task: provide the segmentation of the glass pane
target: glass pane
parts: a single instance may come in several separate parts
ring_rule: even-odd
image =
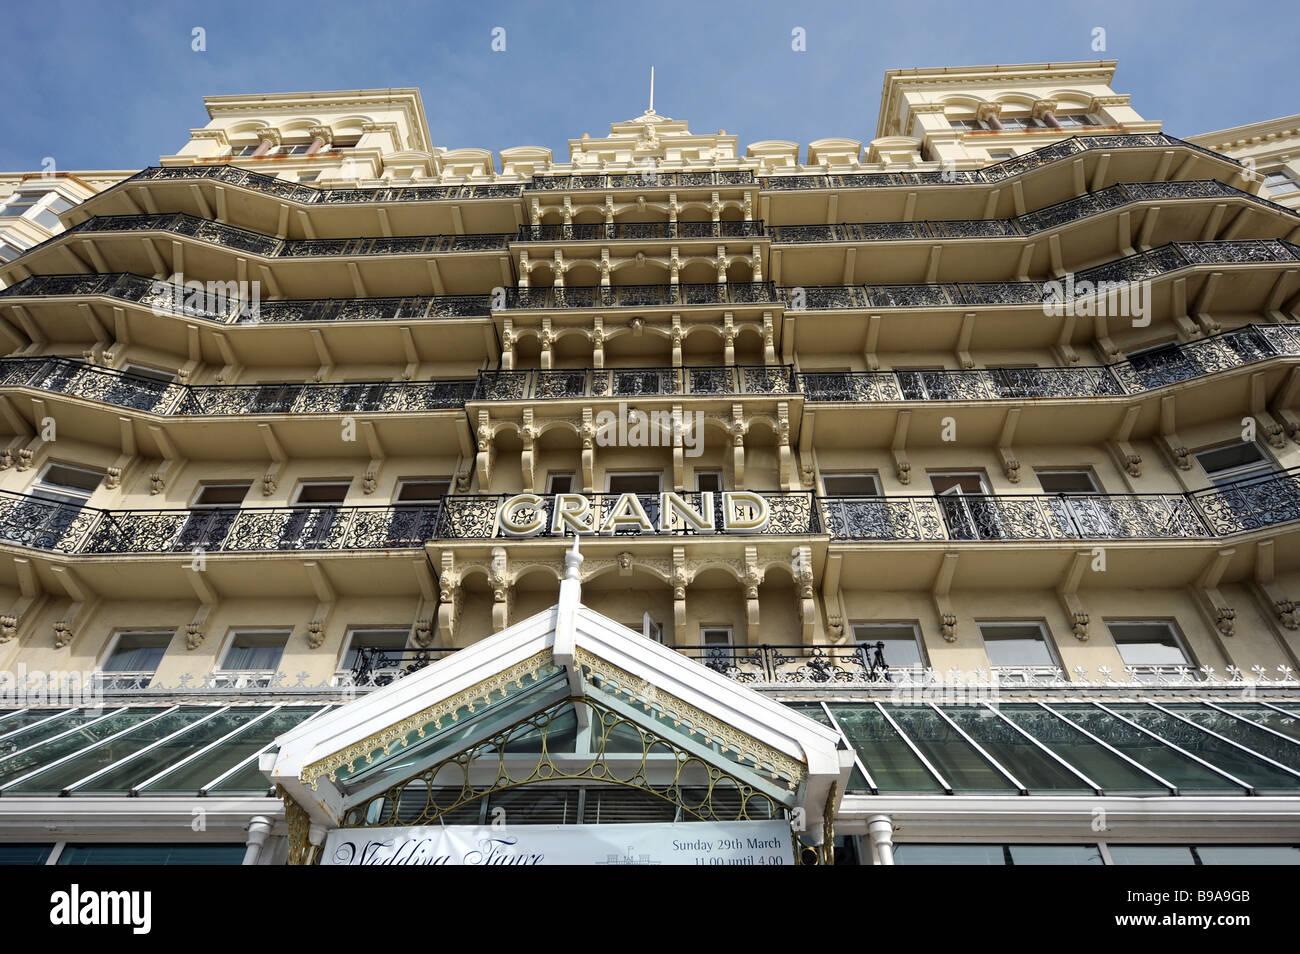
[[[1120,622],[1108,622],[1107,626],[1125,663],[1132,666],[1149,665],[1185,665],[1189,662],[1170,626],[1166,623]]]
[[[246,846],[242,844],[67,844],[58,858],[57,865],[241,865],[246,852]]]
[[[59,719],[49,726],[36,726],[3,744],[13,746],[12,752],[39,744],[38,748],[19,754],[14,754],[0,763],[0,784],[24,775],[42,765],[63,757],[165,710],[156,708],[121,709],[96,722],[104,713],[93,710],[83,710]],[[62,738],[53,738],[75,726],[82,728]]]
[[[894,862],[899,865],[1004,865],[1008,862],[1002,845],[956,844],[899,844],[894,847]]]
[[[1095,845],[1007,845],[1012,865],[1095,865],[1099,866],[1104,864],[1099,848]]]
[[[1300,865],[1300,846],[1265,845],[1261,846],[1197,846],[1195,850],[1203,865]]]
[[[1208,706],[1195,704],[1170,704],[1163,707],[1197,724],[1292,769],[1300,770],[1300,745],[1266,731],[1253,723],[1242,721]]]
[[[147,724],[142,724],[126,732],[122,736],[47,769],[5,791],[10,792],[27,793],[58,793],[72,783],[137,751],[146,745],[185,727],[203,715],[215,711],[215,706],[182,709]],[[122,713],[123,717],[134,716],[139,710],[132,709]],[[100,738],[112,734],[106,731],[100,734]],[[145,716],[134,721],[142,722]],[[63,755],[75,750],[70,748]],[[48,763],[49,757],[41,760]],[[128,727],[120,726],[119,731]]]
[[[855,640],[870,645],[874,650],[874,644],[880,642],[884,644],[883,653],[884,661],[888,666],[896,668],[921,668],[925,666],[915,632],[911,626],[885,626],[863,625],[852,628]]]
[[[1015,625],[980,625],[980,630],[990,662],[993,666],[1004,666],[1053,665],[1053,660],[1040,627],[1034,624]]]
[[[803,715],[829,727],[834,726],[820,704],[814,703],[793,703],[788,705]],[[855,764],[852,770],[847,789],[850,794],[871,794],[872,790],[866,778]]]
[[[1197,728],[1145,704],[1123,704],[1108,707],[1115,712],[1178,746],[1178,747],[1245,782],[1257,790],[1288,793],[1300,790],[1300,778],[1275,767]]]
[[[51,718],[61,712],[68,713],[73,710],[45,709],[29,709],[25,711],[14,710],[0,719],[0,737],[11,735],[35,723]],[[0,741],[0,757],[13,749],[6,749],[4,743]],[[64,728],[70,727],[65,724]]]
[[[902,729],[936,769],[949,783],[956,794],[971,793],[998,793],[1016,790],[1012,784],[999,772],[947,722],[933,709],[890,704],[885,708]]]
[[[943,790],[921,761],[874,706],[832,704],[831,709],[842,730],[876,783],[881,793],[912,793],[919,792],[942,793]]]
[[[258,760],[254,759],[238,771],[220,783],[208,789],[209,794],[264,794],[270,791],[271,784],[268,778],[260,769],[258,765]]]
[[[0,865],[44,865],[53,848],[53,844],[19,843],[0,843]]]
[[[1169,790],[1114,753],[1090,739],[1084,734],[1039,706],[1028,704],[1001,704],[998,711],[1099,785],[1107,794],[1128,795],[1169,794]]]
[[[1225,778],[1127,724],[1120,719],[1091,705],[1073,704],[1059,704],[1051,707],[1116,749],[1175,785],[1181,790],[1227,794],[1240,794],[1243,790]]]
[[[289,634],[276,633],[274,634],[241,634],[236,636],[224,659],[221,669],[230,671],[272,670],[277,668]]]
[[[945,713],[1026,786],[1031,794],[1066,792],[1091,793],[1091,789],[1076,776],[1036,746],[1030,740],[987,708],[952,705],[942,706]]]
[[[150,794],[189,794],[197,792],[204,786],[272,743],[278,737],[320,710],[319,706],[297,706],[284,708],[246,728],[237,735],[140,791]]]
[[[1154,865],[1191,866],[1197,863],[1189,846],[1162,845],[1153,846],[1145,845],[1118,845],[1112,843],[1107,846],[1114,865]]]
[[[1300,740],[1300,717],[1294,716],[1287,712],[1283,712],[1260,705],[1245,703],[1225,703],[1223,707],[1250,720],[1282,734]]]
[[[127,793],[137,784],[150,778],[168,766],[199,750],[204,746],[238,729],[266,710],[262,707],[244,707],[233,709],[205,722],[117,768],[76,789],[77,793]]]

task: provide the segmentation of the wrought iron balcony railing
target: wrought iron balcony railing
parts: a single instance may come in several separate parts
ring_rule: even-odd
[[[533,225],[521,225],[514,241],[527,242],[651,240],[656,239],[692,239],[764,237],[767,233],[762,220],[702,222],[633,222]]]
[[[771,366],[734,366],[540,370],[480,372],[471,399],[475,401],[504,401],[534,399],[559,399],[583,397],[639,397],[663,395],[755,395],[796,393],[796,386],[793,368],[787,365]]]
[[[864,308],[916,308],[982,305],[1041,305],[1056,298],[1055,282],[1027,281],[1023,282],[961,283],[830,286],[783,286],[777,290],[789,310],[848,310]],[[1100,283],[1112,283],[1117,287],[1151,279],[1196,265],[1276,263],[1300,262],[1300,248],[1282,239],[1214,242],[1171,243],[1074,273],[1075,298],[1092,297]]]
[[[881,496],[839,496],[816,498],[809,492],[762,492],[771,513],[762,535],[827,535],[831,540],[892,542],[1168,539],[1215,539],[1300,520],[1300,467],[1268,476],[1187,493],[1129,494]],[[507,495],[447,495],[437,504],[398,506],[103,510],[11,492],[0,492],[0,543],[68,554],[229,553],[413,549],[435,540],[502,538],[499,513]],[[658,537],[690,536],[694,531],[675,523],[663,527],[658,494],[637,495]],[[620,494],[588,495],[596,522],[603,523]],[[540,516],[539,537],[552,536],[546,499],[534,512],[515,511],[517,522]],[[715,524],[723,526],[724,496],[714,495]],[[697,492],[683,495],[697,510],[703,502]]]
[[[311,205],[350,205],[354,204],[486,198],[514,198],[522,195],[523,183],[437,185],[412,185],[365,188],[322,188],[290,182],[233,165],[215,165],[172,167],[148,167],[130,177],[126,182],[178,180],[182,181],[211,180],[260,192],[278,198]]]
[[[862,643],[844,646],[768,645],[742,647],[695,645],[672,647],[678,652],[733,680],[747,684],[822,685],[872,684],[889,680],[889,668],[884,657],[884,643]]]
[[[458,647],[413,648],[398,650],[372,646],[359,646],[354,664],[348,675],[352,686],[382,686],[419,670],[456,652]]]
[[[774,244],[858,242],[1011,237],[1026,236],[1141,201],[1237,197],[1281,212],[1293,218],[1299,215],[1295,211],[1216,180],[1211,179],[1144,183],[1121,183],[1009,219],[986,219],[786,225],[770,226],[767,231]]]
[[[1300,324],[1253,324],[1161,351],[1101,366],[910,371],[843,372],[799,372],[798,389],[809,402],[979,401],[1036,398],[1084,398],[1139,394],[1171,384],[1281,356],[1300,356]]]
[[[421,236],[357,237],[331,239],[283,239],[183,213],[162,213],[158,214],[97,216],[75,225],[26,251],[24,255],[74,234],[157,231],[190,237],[210,244],[267,257],[294,258],[344,256],[400,255],[505,250],[513,236],[503,233],[425,235]]]
[[[776,286],[769,282],[730,282],[726,283],[705,283],[609,286],[547,286],[509,289],[505,301],[506,309],[575,309],[672,305],[719,304],[774,304],[778,302]]]
[[[386,382],[331,384],[282,383],[238,385],[188,385],[166,382],[115,370],[96,367],[71,359],[52,357],[0,357],[0,387],[24,386],[78,397],[158,415],[181,416],[210,416],[276,414],[321,414],[355,412],[406,412],[461,408],[474,393],[475,379],[418,382]]]
[[[560,191],[602,189],[638,189],[679,187],[684,188],[752,184],[755,178],[752,170],[659,172],[650,169],[624,174],[537,174],[524,186],[527,191]]]
[[[960,170],[913,172],[870,172],[832,175],[815,175],[803,174],[766,176],[759,179],[760,187],[766,191],[839,188],[875,188],[905,186],[942,186],[998,183],[1089,150],[1181,146],[1225,162],[1240,165],[1238,161],[1177,138],[1160,133],[1076,136],[1060,140],[1026,154],[975,170]]]

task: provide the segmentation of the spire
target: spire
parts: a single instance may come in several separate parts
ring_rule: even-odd
[[[651,66],[650,71],[650,85],[649,106],[647,110],[647,114],[654,114],[654,66]]]

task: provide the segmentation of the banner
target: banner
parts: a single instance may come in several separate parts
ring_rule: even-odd
[[[527,826],[437,826],[332,830],[326,836],[321,865],[792,865],[794,860],[789,823],[781,820],[756,822]]]

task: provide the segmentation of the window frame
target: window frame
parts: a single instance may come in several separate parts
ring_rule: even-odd
[[[119,648],[123,637],[140,636],[154,636],[165,637],[166,641],[162,648],[163,653],[158,662],[149,673],[152,675],[156,674],[159,666],[165,657],[176,634],[176,630],[141,628],[132,628],[128,627],[114,631],[109,641],[96,662],[95,671],[106,673],[145,673],[147,670],[133,669],[106,669],[105,664],[110,661]]]
[[[823,495],[828,496],[855,496],[878,497],[884,497],[882,483],[878,471],[847,471],[837,472],[833,471],[820,473]],[[851,494],[833,493],[826,488],[826,479],[846,479],[850,478],[867,479],[873,484],[875,489],[873,493],[864,493]]]
[[[278,672],[283,661],[288,642],[292,637],[293,629],[248,627],[232,627],[218,657],[218,662],[214,669],[217,673],[225,674],[248,673]],[[261,669],[245,668],[233,669],[228,666],[230,652],[237,648],[234,643],[242,636],[256,636],[258,635],[270,635],[283,636],[284,641],[274,669]]]
[[[1054,467],[1034,468],[1035,477],[1044,493],[1056,495],[1063,494],[1100,495],[1105,493],[1103,486],[1091,467],[1084,466],[1082,467]],[[1091,486],[1091,490],[1049,490],[1042,484],[1041,476],[1054,474],[1065,475],[1081,475],[1086,477]]]
[[[1064,666],[1052,637],[1050,628],[1043,619],[1023,619],[1019,620],[999,618],[998,619],[976,620],[976,629],[980,634],[981,642],[990,666],[991,670],[999,670],[1032,669],[1038,667],[1058,668],[1064,671]],[[995,663],[988,651],[989,640],[985,634],[985,627],[1037,627],[1048,656],[1048,662]]]
[[[394,485],[392,496],[392,506],[428,506],[439,503],[441,498],[449,494],[452,486],[451,478],[435,477],[399,477]],[[445,484],[445,490],[436,497],[424,500],[401,500],[401,494],[405,485],[426,484]]]
[[[90,500],[99,489],[107,475],[106,471],[82,465],[69,464],[58,460],[48,460],[28,488],[28,494],[42,499],[79,507],[88,506]],[[87,490],[66,485],[50,484],[47,479],[48,472],[55,467],[62,467],[88,474],[98,474],[99,478],[94,488]]]
[[[641,471],[606,471],[605,480],[606,494],[619,494],[627,492],[634,493],[638,495],[649,494],[657,494],[662,492],[664,475],[662,471]],[[609,487],[614,478],[631,477],[651,477],[655,477],[658,483],[658,489],[651,491],[614,491]]]
[[[291,506],[317,508],[340,507],[345,506],[354,481],[352,478],[340,478],[336,479],[312,479],[299,481],[290,504]],[[320,502],[302,501],[302,496],[307,487],[344,486],[344,492],[342,498],[336,502]]]
[[[884,641],[878,638],[865,638],[861,635],[863,630],[911,629],[919,661],[914,666],[923,671],[931,668],[919,621],[915,620],[890,621],[886,620],[869,620],[848,623],[854,643],[860,646]],[[884,659],[890,669],[902,669],[913,668],[912,664],[900,664],[896,666],[889,658],[887,644]]]
[[[386,626],[378,625],[356,625],[348,627],[341,645],[336,667],[336,673],[351,672],[355,667],[355,660],[353,665],[347,665],[349,655],[353,650],[353,644],[358,634],[374,633],[402,634],[402,647],[396,651],[403,652],[410,648],[409,644],[411,636],[410,626],[403,627],[399,624]]]
[[[1144,618],[1103,618],[1103,624],[1126,667],[1175,667],[1184,666],[1193,670],[1198,669],[1198,659],[1192,652],[1189,644],[1175,620],[1171,618],[1162,619]],[[1163,626],[1172,636],[1176,646],[1183,656],[1183,661],[1179,663],[1173,662],[1165,663],[1131,662],[1125,658],[1120,641],[1116,639],[1113,626],[1123,627],[1127,625]]]

